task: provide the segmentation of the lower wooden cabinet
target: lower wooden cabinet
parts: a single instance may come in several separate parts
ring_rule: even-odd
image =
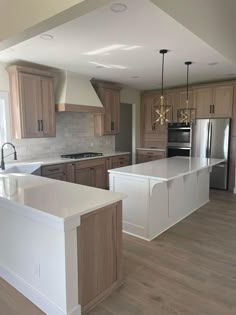
[[[122,215],[121,202],[109,206],[82,216],[81,219],[81,224],[77,231],[79,259],[78,264],[79,296],[79,304],[81,304],[82,309],[82,313],[86,312],[102,299],[114,290],[114,288],[122,283],[123,278],[121,257],[122,233]]]
[[[137,149],[137,157],[136,162],[139,163],[149,162],[152,161],[165,158],[165,151],[161,151],[149,150],[141,150]]]
[[[75,181],[78,185],[79,184],[90,186],[98,188],[106,188],[106,173],[105,160],[103,159],[95,159],[95,160],[79,162],[76,163],[75,172]]]
[[[56,179],[88,186],[105,189],[109,187],[109,179],[108,170],[113,168],[117,168],[129,165],[130,163],[130,154],[121,155],[88,160],[71,162],[60,164],[47,166],[43,166],[41,171],[41,175],[45,177]]]
[[[59,164],[55,165],[43,166],[41,172],[42,176],[49,178],[50,178],[58,180],[66,181],[66,168],[65,164]]]

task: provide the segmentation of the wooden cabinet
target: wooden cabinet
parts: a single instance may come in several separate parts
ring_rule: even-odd
[[[197,88],[194,89],[194,105],[197,110],[197,118],[221,118],[232,117],[233,93],[233,85],[212,85],[207,87]]]
[[[167,91],[167,97],[166,95],[167,100],[167,104],[173,105],[172,106],[172,112],[169,112],[168,117],[169,121],[172,122],[177,122],[177,112],[181,105],[183,106],[180,101],[180,92],[175,90],[171,91]]]
[[[55,106],[54,101],[53,78],[49,72],[17,66],[12,66],[8,68],[10,81],[11,106],[12,124],[12,136],[15,138],[27,138],[50,137],[55,136]]]
[[[79,301],[79,303],[82,307],[82,313],[86,312],[105,296],[112,292],[112,289],[121,284],[123,278],[121,252],[122,254],[122,215],[121,202],[109,206],[90,213],[85,215],[81,216],[81,223],[77,230],[78,248],[79,255],[78,256]]]
[[[66,165],[64,164],[59,164],[55,165],[43,166],[41,170],[41,173],[43,177],[46,177],[58,180],[66,181]]]
[[[163,126],[157,124],[153,125],[153,122],[155,118],[154,111],[152,107],[159,102],[160,94],[161,93],[148,93],[142,95],[141,104],[141,121],[142,137],[141,135],[142,141],[142,145],[145,147],[166,148],[167,138],[167,125],[163,125]]]
[[[105,135],[118,134],[120,126],[120,86],[111,83],[95,81],[92,81],[95,90],[103,105],[105,112],[101,114],[94,114],[94,121],[95,135]]]
[[[213,116],[219,118],[232,117],[233,99],[233,85],[226,85],[224,86],[218,86],[214,88],[213,89]]]
[[[141,163],[148,162],[165,158],[165,151],[147,150],[149,149],[145,150],[141,149],[137,149],[137,163]]]
[[[90,186],[98,188],[106,188],[106,170],[105,159],[93,159],[95,160],[91,160],[80,162],[76,162],[75,167],[75,183]]]
[[[123,156],[118,156],[112,157],[112,168],[117,168],[127,166],[130,164],[130,156],[128,155],[121,155]]]

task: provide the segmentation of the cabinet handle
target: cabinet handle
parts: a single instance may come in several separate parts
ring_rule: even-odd
[[[40,131],[40,120],[38,120],[38,131]]]
[[[43,124],[43,120],[41,120],[41,131],[43,131],[43,126],[44,128]]]
[[[210,105],[210,115],[212,112],[212,105]]]
[[[112,121],[111,124],[111,130],[114,131],[114,121]]]
[[[214,115],[215,111],[215,105],[212,105],[212,112]]]
[[[54,168],[47,170],[50,172],[57,171],[61,170],[58,168]]]

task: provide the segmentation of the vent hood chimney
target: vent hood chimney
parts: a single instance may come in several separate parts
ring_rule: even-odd
[[[59,75],[58,80],[59,80],[56,85],[56,111],[61,112],[81,112],[100,113],[104,112],[104,108],[91,83],[89,77],[83,76],[73,72],[65,71]]]

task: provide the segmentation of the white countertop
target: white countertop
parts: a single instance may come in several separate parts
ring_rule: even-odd
[[[124,194],[110,192],[110,191],[90,187],[46,178],[27,174],[0,174],[0,207],[5,205],[9,206],[10,205],[14,211],[18,211],[22,215],[28,216],[33,219],[37,219],[49,224],[57,228],[65,230],[78,226],[80,223],[80,216],[95,210],[119,201],[125,198]]]
[[[158,180],[168,181],[184,175],[186,175],[198,171],[202,169],[208,168],[224,161],[220,159],[213,159],[189,157],[173,157],[134,165],[124,167],[110,170],[108,172],[112,174],[118,174],[143,177],[150,178]]]
[[[120,155],[130,154],[130,152],[113,151],[111,152],[103,153],[103,155],[101,156],[93,157],[89,157],[78,159],[73,159],[57,157],[46,157],[35,159],[25,160],[15,161],[10,161],[12,162],[5,161],[6,165],[16,165],[19,163],[38,163],[43,166],[51,165],[56,164],[66,163],[80,161],[95,159],[110,157]]]
[[[140,148],[136,148],[136,150],[144,150],[153,151],[157,151],[166,152],[166,149],[155,148],[151,148],[144,147]]]

